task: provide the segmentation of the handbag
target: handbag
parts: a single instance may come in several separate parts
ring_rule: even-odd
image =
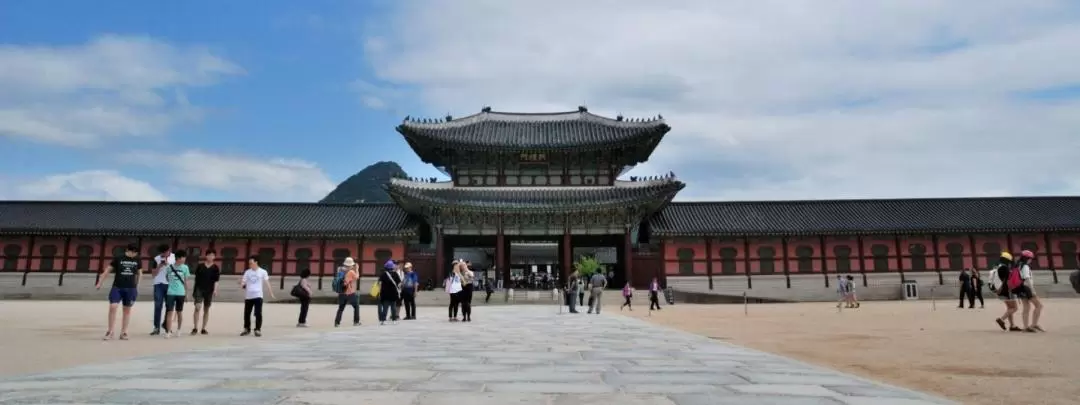
[[[300,283],[298,282],[292,289],[290,294],[294,297],[301,298],[306,298],[308,294],[306,290],[302,287]]]

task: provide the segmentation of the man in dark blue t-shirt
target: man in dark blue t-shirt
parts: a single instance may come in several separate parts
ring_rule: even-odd
[[[135,244],[128,244],[124,255],[114,258],[104,270],[97,283],[95,288],[100,289],[110,272],[114,272],[113,284],[108,297],[110,303],[108,317],[108,328],[104,338],[108,341],[114,337],[115,319],[118,306],[123,304],[123,311],[121,331],[119,338],[126,341],[128,337],[127,333],[130,320],[131,309],[137,297],[137,287],[141,278],[142,270],[137,254],[139,250]]]

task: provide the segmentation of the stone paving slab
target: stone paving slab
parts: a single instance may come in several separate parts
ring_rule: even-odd
[[[31,375],[0,379],[0,404],[141,404],[170,405],[259,404],[306,405],[377,403],[381,405],[533,405],[587,405],[594,404],[649,405],[748,404],[919,405],[952,403],[938,398],[807,365],[800,362],[612,314],[561,314],[553,307],[478,307],[474,323],[448,323],[439,316],[384,326],[349,327],[329,332],[310,332],[275,338],[273,329],[246,344],[173,353]],[[112,341],[102,348],[123,354],[123,341]]]

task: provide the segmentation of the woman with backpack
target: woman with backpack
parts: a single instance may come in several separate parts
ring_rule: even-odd
[[[1017,265],[1013,270],[1016,274],[1010,274],[1009,287],[1013,289],[1012,294],[1022,301],[1023,305],[1022,320],[1024,327],[1024,332],[1035,333],[1045,331],[1038,325],[1043,307],[1034,289],[1031,270],[1029,264],[1034,258],[1034,253],[1028,250],[1023,250]],[[1034,306],[1034,312],[1032,315],[1032,306]]]
[[[1017,304],[1014,296],[1007,285],[1013,262],[1013,256],[1008,252],[1001,252],[997,266],[989,273],[990,287],[991,291],[996,293],[999,298],[1005,303],[1006,311],[1001,317],[994,320],[1002,330],[1009,331],[1023,331],[1014,324],[1014,315],[1017,310]],[[1005,325],[1007,320],[1008,326]]]

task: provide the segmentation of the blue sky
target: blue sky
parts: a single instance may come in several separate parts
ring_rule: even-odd
[[[632,116],[663,115],[674,129],[650,161],[633,174],[675,173],[691,184],[680,199],[774,199],[1076,194],[1080,189],[1069,151],[1080,150],[1078,99],[1080,92],[1080,22],[1077,3],[1047,0],[1034,7],[1003,0],[983,1],[975,11],[958,1],[813,2],[765,0],[755,3],[689,0],[671,6],[640,0],[583,4],[567,0],[499,2],[478,0],[308,1],[259,0],[158,2],[138,1],[0,1],[0,194],[0,198],[42,199],[315,201],[340,181],[376,160],[396,160],[413,176],[435,176],[437,172],[417,160],[393,128],[406,115],[469,115],[487,104],[504,111],[565,111],[584,103],[594,112]],[[1000,156],[1042,164],[1038,177],[1011,168],[971,164]],[[1024,148],[1000,147],[1024,141]]]

